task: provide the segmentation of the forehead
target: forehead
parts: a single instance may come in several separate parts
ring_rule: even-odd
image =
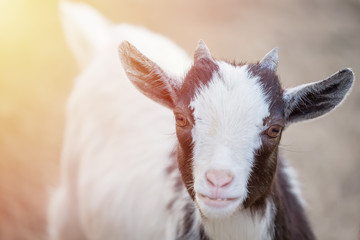
[[[254,75],[249,71],[249,65],[238,66],[234,66],[224,62],[218,62],[219,70],[214,72],[209,82],[197,89],[196,93],[190,103],[190,107],[193,111],[195,121],[217,132],[232,131],[239,128],[239,126],[245,126],[261,127],[264,118],[268,117],[270,104],[264,92],[258,76]]]
[[[241,115],[242,119],[249,118],[256,118],[267,117],[271,114],[281,118],[283,109],[282,89],[277,76],[275,72],[262,68],[259,64],[237,65],[230,64],[222,61],[214,61],[210,59],[201,59],[201,61],[195,64],[185,78],[180,94],[180,102],[185,106],[189,106],[193,112],[194,116],[203,118],[211,113],[212,116],[221,115],[230,119],[233,117],[237,118]]]

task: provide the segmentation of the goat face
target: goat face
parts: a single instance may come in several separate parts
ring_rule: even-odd
[[[217,217],[229,215],[241,207],[246,199],[256,200],[263,194],[268,193],[276,165],[276,152],[283,126],[284,128],[282,91],[274,71],[254,65],[244,65],[236,66],[223,62],[217,62],[209,58],[202,58],[195,61],[194,65],[187,75],[179,92],[174,111],[177,124],[177,134],[179,142],[179,167],[190,194],[199,206],[204,215]],[[261,172],[256,173],[262,178],[259,182],[255,177],[251,177],[254,167],[261,165]],[[266,91],[263,81],[270,81],[274,83],[271,88]],[[270,126],[273,131],[269,137],[267,130]],[[273,96],[267,96],[266,92]]]
[[[278,146],[283,128],[290,123],[319,116],[328,112],[340,103],[350,88],[353,80],[353,75],[350,69],[343,70],[323,81],[284,91],[281,87],[276,72],[278,59],[276,47],[257,64],[234,65],[226,62],[214,60],[204,42],[200,41],[195,54],[193,66],[182,80],[175,79],[165,72],[156,64],[147,58],[128,42],[124,42],[120,47],[120,54],[125,71],[128,77],[140,91],[150,98],[174,111],[176,122],[176,132],[179,144],[177,152],[178,164],[183,181],[190,195],[204,216],[210,218],[219,218],[228,216],[240,209],[255,206],[265,200],[270,191],[277,165]]]

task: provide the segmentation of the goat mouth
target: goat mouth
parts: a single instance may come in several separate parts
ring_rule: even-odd
[[[198,194],[199,199],[207,206],[213,208],[222,208],[226,207],[232,203],[237,201],[239,198],[240,197],[230,198],[219,198],[221,197],[215,198],[202,194]]]

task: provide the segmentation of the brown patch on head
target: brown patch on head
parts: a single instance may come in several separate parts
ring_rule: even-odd
[[[261,84],[267,97],[267,100],[271,103],[272,107],[274,105],[279,105],[279,107],[283,107],[284,105],[282,98],[283,96],[283,90],[280,83],[279,79],[276,73],[270,69],[264,68],[259,64],[249,64],[249,73],[250,73],[254,76],[258,76]]]
[[[272,138],[267,135],[265,130],[261,137],[262,143],[261,148],[256,151],[255,156],[254,163],[247,187],[248,189],[248,196],[244,203],[244,208],[258,209],[264,207],[266,198],[270,194],[277,168],[278,154],[278,148],[281,138],[281,133],[277,138]],[[273,125],[277,125],[284,126],[284,113],[283,90],[275,72],[265,68],[262,68],[260,64],[254,64],[249,67],[250,71],[254,76],[258,76],[260,82],[267,97],[267,100],[270,104],[270,115],[263,120],[263,125],[267,129]]]
[[[185,78],[181,88],[177,94],[178,96],[178,100],[176,105],[183,105],[188,106],[190,102],[194,97],[196,93],[202,86],[206,86],[212,78],[213,74],[217,72],[219,67],[214,61],[213,59],[207,58],[203,58],[197,61],[196,61],[192,68],[190,69]]]
[[[266,205],[264,205],[267,197],[270,193],[277,167],[278,151],[278,144],[280,140],[280,136],[278,139],[269,141],[268,137],[264,135],[262,138],[262,147],[256,152],[255,156],[254,163],[247,187],[248,191],[248,196],[244,203],[245,208],[261,208]]]
[[[179,130],[177,128],[177,134],[179,142],[178,149],[178,155],[177,159],[178,161],[178,165],[181,175],[183,181],[190,195],[193,200],[195,199],[193,188],[194,179],[193,178],[193,147],[191,134],[191,130],[185,130],[187,131]]]
[[[200,60],[196,61],[194,65],[187,74],[181,88],[177,93],[177,101],[176,106],[174,109],[174,114],[181,114],[187,118],[187,126],[177,126],[176,131],[177,137],[179,142],[177,152],[178,165],[184,183],[189,193],[193,200],[195,199],[193,188],[193,141],[191,131],[195,123],[192,109],[188,106],[200,88],[207,85],[212,78],[212,76],[219,70],[217,65],[211,58],[201,58]]]

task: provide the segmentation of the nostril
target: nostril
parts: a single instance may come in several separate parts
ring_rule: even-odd
[[[227,170],[226,170],[211,169],[206,172],[206,176],[207,182],[211,185],[215,187],[224,187],[228,185],[232,182],[233,178],[233,176],[231,172]]]

